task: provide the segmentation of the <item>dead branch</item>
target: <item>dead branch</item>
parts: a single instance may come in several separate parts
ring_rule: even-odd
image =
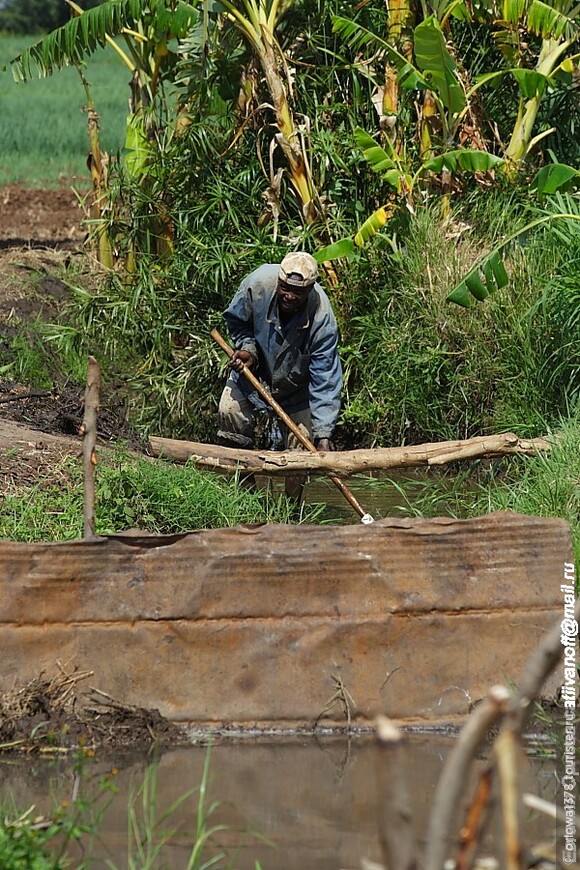
[[[417,866],[414,844],[414,836],[407,781],[403,767],[404,751],[402,734],[386,717],[380,716],[377,720],[377,739],[380,750],[380,758],[377,770],[378,784],[379,838],[381,845],[383,859],[386,870],[416,870]]]
[[[7,396],[0,397],[0,403],[6,403],[14,401],[32,398],[38,398],[50,396],[52,394],[48,391],[44,390],[31,390],[26,392]]]
[[[437,786],[429,826],[425,864],[425,870],[440,870],[444,866],[449,837],[470,766],[491,727],[497,723],[505,714],[510,696],[508,690],[503,685],[490,688],[487,698],[474,710],[460,734],[444,767]]]
[[[155,456],[161,456],[180,462],[190,462],[205,469],[233,474],[237,472],[278,476],[290,475],[299,472],[337,473],[344,476],[371,471],[441,465],[467,459],[513,455],[531,455],[550,449],[550,443],[546,438],[521,439],[511,432],[459,441],[439,442],[413,446],[316,453],[302,451],[290,452],[258,451],[224,447],[210,444],[176,440],[152,436],[149,440],[150,451]]]
[[[334,694],[330,697],[325,706],[314,722],[313,729],[316,729],[320,721],[334,706],[338,705],[342,710],[342,712],[347,721],[347,726],[350,731],[352,716],[352,711],[355,706],[355,702],[352,696],[346,687],[340,675],[331,674],[335,690]]]
[[[98,361],[90,355],[88,364],[87,381],[84,403],[84,417],[78,434],[84,436],[83,451],[83,492],[84,538],[94,537],[95,533],[95,472],[96,458],[95,449],[97,434],[97,414],[99,406],[100,372]]]
[[[559,620],[547,634],[532,655],[518,683],[518,687],[509,704],[508,717],[514,730],[521,735],[523,732],[534,703],[539,696],[542,686],[549,675],[556,666],[563,654],[561,621]],[[580,622],[580,597],[576,602],[574,616],[575,622]]]
[[[488,764],[482,773],[476,788],[475,793],[467,812],[465,820],[459,835],[459,844],[455,866],[456,870],[469,870],[470,865],[470,856],[480,841],[484,827],[484,823],[490,802],[492,779],[494,770],[492,765]]]
[[[498,774],[501,803],[501,809],[504,855],[504,865],[507,870],[523,870],[523,860],[524,852],[522,840],[523,824],[523,812],[522,791],[520,783],[521,777],[521,744],[518,735],[509,727],[504,727],[494,742],[494,755]]]

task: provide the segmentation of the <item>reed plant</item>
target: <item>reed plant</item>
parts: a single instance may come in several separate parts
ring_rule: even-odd
[[[97,865],[113,870],[160,870],[172,866],[176,853],[182,870],[233,870],[239,852],[257,842],[270,846],[275,845],[247,826],[240,812],[236,811],[241,820],[239,825],[213,821],[221,803],[209,799],[211,751],[211,745],[206,749],[200,781],[183,793],[167,806],[160,807],[158,761],[151,761],[140,778],[132,781],[125,807],[120,808],[114,768],[111,774],[94,781],[90,758],[81,749],[73,758],[74,785],[72,799],[63,801],[47,816],[38,815],[34,806],[21,813],[9,799],[4,801],[0,826],[0,866],[5,870],[86,870]],[[126,813],[127,823],[126,856],[122,864],[111,858],[95,857],[112,811]],[[183,827],[183,817],[193,819],[192,827]],[[228,845],[220,844],[220,838],[227,838]],[[260,870],[260,863],[256,860],[253,868]]]

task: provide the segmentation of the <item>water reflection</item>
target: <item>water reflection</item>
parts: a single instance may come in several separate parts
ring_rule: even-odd
[[[221,802],[209,822],[227,827],[216,834],[206,858],[226,847],[234,857],[232,866],[241,870],[254,870],[258,860],[264,870],[320,870],[361,869],[361,859],[380,860],[377,813],[380,797],[377,793],[377,750],[371,738],[313,740],[313,738],[217,744],[211,751],[208,800]],[[118,790],[105,814],[90,867],[105,867],[108,859],[117,867],[127,867],[127,807],[151,763],[150,757],[118,754],[91,762],[81,785],[81,797],[91,800],[96,813],[104,795],[98,783],[115,767],[120,771],[113,778]],[[49,812],[56,804],[71,798],[76,776],[72,759],[46,762],[37,758],[3,764],[2,800],[10,792],[18,808],[34,804],[39,812]],[[423,843],[434,790],[453,738],[440,736],[410,736],[405,761],[416,839]],[[207,748],[195,746],[167,751],[157,761],[157,816],[164,812],[180,796],[201,782]],[[164,867],[185,870],[196,824],[195,814],[197,798],[197,794],[179,806],[162,827],[179,830],[186,839],[163,850]],[[526,788],[552,801],[556,790],[553,761],[536,759],[531,761]],[[553,838],[553,822],[529,815],[528,831],[531,842]],[[270,846],[238,831],[257,831],[276,845]],[[72,856],[77,864],[82,857],[79,851]],[[231,866],[222,861],[216,867]],[[483,758],[475,767],[481,770]]]
[[[376,519],[387,517],[416,515],[416,504],[436,487],[439,493],[443,493],[454,486],[457,475],[449,476],[446,469],[418,468],[400,471],[394,470],[364,475],[354,475],[345,479],[347,485],[361,503],[364,509]],[[357,517],[341,493],[328,478],[316,477],[309,480],[305,489],[304,499],[306,503],[325,503],[324,519],[335,522],[346,523],[357,522]],[[452,504],[447,505],[443,497],[439,497],[436,511],[440,515],[446,515],[452,511]]]

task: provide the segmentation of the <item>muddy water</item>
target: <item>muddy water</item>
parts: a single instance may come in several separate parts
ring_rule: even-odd
[[[424,493],[429,480],[429,473],[420,471],[404,474],[395,472],[379,474],[374,476],[355,475],[344,480],[348,487],[355,495],[366,512],[371,514],[375,519],[390,516],[402,516],[408,514],[414,499]],[[322,503],[326,505],[325,517],[347,523],[357,521],[357,516],[340,491],[330,480],[316,477],[309,481],[305,489],[304,497],[305,503]]]
[[[415,508],[419,499],[425,499],[436,488],[438,492],[445,491],[454,485],[454,477],[444,468],[419,468],[415,469],[384,471],[366,475],[354,475],[345,479],[345,483],[358,499],[364,510],[375,518],[410,516],[416,515]],[[358,516],[335,485],[326,477],[314,477],[307,482],[304,494],[304,501],[308,504],[320,503],[325,505],[323,518],[332,522],[350,523],[358,521]],[[450,513],[452,507],[439,500],[437,511],[441,516]],[[475,484],[475,477],[465,483],[465,489]],[[277,481],[275,485],[282,489],[282,484]]]
[[[309,738],[217,744],[211,749],[208,800],[221,802],[208,822],[227,826],[211,839],[211,846],[203,853],[206,858],[228,848],[232,863],[219,862],[218,867],[232,866],[240,870],[254,870],[258,860],[264,870],[359,870],[362,858],[379,861],[378,812],[382,797],[377,774],[384,762],[371,738],[313,740]],[[157,818],[179,797],[200,784],[207,748],[196,746],[165,752],[153,766],[148,757],[131,755],[103,757],[88,762],[80,783],[79,796],[88,801],[95,817],[102,815],[99,840],[94,843],[90,867],[105,867],[108,859],[118,868],[127,868],[127,806],[131,803],[141,817],[141,801],[135,794],[147,770],[156,770]],[[70,801],[76,785],[72,760],[30,759],[2,764],[1,800],[9,793],[20,808],[34,804],[38,812],[46,812],[63,801]],[[409,792],[417,843],[423,844],[436,783],[454,740],[448,736],[409,736],[404,762],[405,782]],[[194,837],[197,793],[182,804],[160,828],[179,830],[183,839],[163,851],[164,867],[185,870]],[[526,774],[526,788],[551,801],[555,796],[553,761],[532,760]],[[553,839],[553,822],[531,816],[527,819],[529,843]],[[118,789],[106,811],[102,809],[109,793],[98,784],[108,776]],[[267,844],[239,831],[255,831],[273,843]],[[80,851],[72,849],[73,867],[82,859]],[[493,848],[494,826],[490,826],[488,852]],[[476,772],[482,770],[484,759],[476,762]]]

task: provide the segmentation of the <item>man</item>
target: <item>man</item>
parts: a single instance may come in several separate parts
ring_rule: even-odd
[[[245,364],[270,390],[272,395],[301,430],[312,440],[319,451],[332,450],[331,439],[339,413],[342,376],[338,350],[338,333],[336,321],[328,297],[318,282],[318,265],[312,256],[304,252],[287,254],[280,265],[268,264],[261,266],[244,279],[224,315],[236,350],[229,364],[231,371],[220,401],[218,437],[223,445],[248,448],[253,446],[256,410],[264,410],[266,406],[241,372]],[[297,438],[282,424],[283,448],[301,449]],[[302,484],[295,479],[287,479],[286,492],[295,497]]]

